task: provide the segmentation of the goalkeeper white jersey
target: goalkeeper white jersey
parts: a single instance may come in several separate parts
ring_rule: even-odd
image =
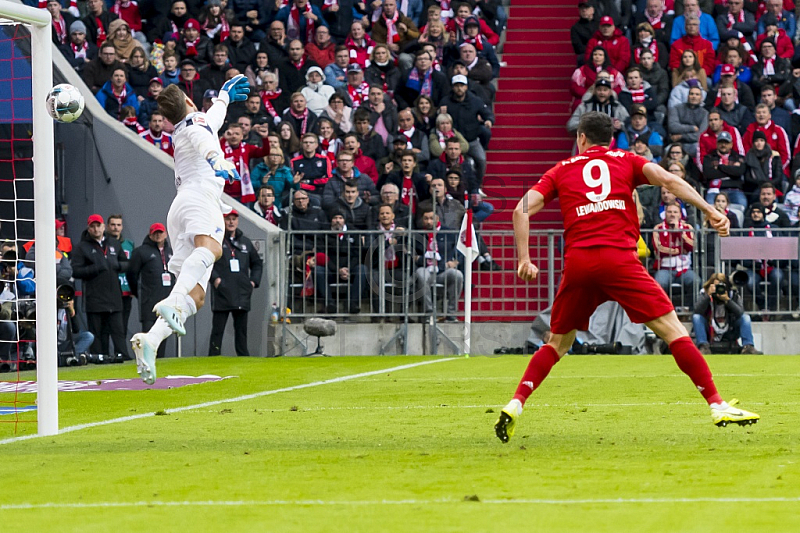
[[[227,93],[221,92],[221,98],[215,99],[214,103],[207,113],[199,112],[190,113],[176,126],[173,134],[174,150],[175,185],[179,192],[182,188],[195,189],[201,189],[212,194],[217,198],[221,196],[226,181],[215,174],[207,159],[209,153],[214,152],[221,154],[220,144],[217,133],[224,121],[227,110]]]

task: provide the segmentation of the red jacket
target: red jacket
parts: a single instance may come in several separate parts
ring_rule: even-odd
[[[612,66],[621,72],[626,72],[630,64],[631,58],[631,45],[629,41],[623,34],[621,30],[617,28],[611,38],[605,38],[598,30],[588,42],[586,50],[586,61],[590,63],[592,50],[597,46],[603,47],[607,53]]]
[[[785,130],[770,120],[765,126],[759,126],[756,121],[749,125],[743,137],[744,150],[749,151],[752,146],[752,140],[754,132],[758,130],[765,133],[769,146],[780,154],[783,170],[787,173],[791,159],[790,143],[789,138]]]
[[[697,54],[699,63],[700,63],[708,76],[711,77],[716,66],[716,61],[715,52],[712,43],[699,35],[695,36],[684,35],[681,39],[676,40],[672,45],[670,52],[669,69],[679,68],[683,52],[687,50],[692,50]]]
[[[354,166],[362,173],[368,175],[377,186],[378,174],[375,162],[372,158],[364,155],[362,150],[359,150],[354,162]]]
[[[142,31],[142,20],[137,1],[130,1],[127,7],[122,6],[120,2],[115,2],[115,4],[110,7],[109,11],[115,14],[127,23],[132,31]]]
[[[250,145],[243,141],[237,148],[231,148],[225,139],[220,139],[220,145],[225,155],[225,159],[233,163],[241,176],[248,175],[250,171],[249,166],[251,160],[257,158],[261,158],[269,155],[269,144],[262,147]],[[232,183],[226,181],[224,188],[224,192],[237,200],[242,197],[242,192],[241,181],[235,181]]]
[[[712,131],[710,127],[700,136],[698,143],[697,162],[698,167],[702,172],[702,164],[706,155],[707,155],[716,149],[717,138],[717,134]],[[727,132],[731,135],[733,142],[732,151],[737,153],[742,156],[746,155],[740,132],[735,128],[729,125],[723,121],[722,130]]]
[[[498,34],[492,30],[490,26],[481,18],[478,18],[480,29],[480,34],[491,44],[496,47],[499,43],[500,38]],[[458,32],[460,28],[454,18],[450,18],[445,25],[445,29],[449,32]],[[427,27],[427,25],[420,30],[422,33]]]
[[[308,58],[314,61],[323,69],[335,61],[335,50],[336,46],[334,42],[329,42],[329,45],[323,49],[320,49],[316,43],[309,43],[305,45],[305,50]]]
[[[776,52],[779,57],[791,60],[794,54],[794,47],[791,39],[786,34],[785,30],[779,28],[777,35],[773,40],[776,45]],[[755,48],[755,50],[760,50],[761,43],[767,38],[767,34],[762,34],[757,37]]]

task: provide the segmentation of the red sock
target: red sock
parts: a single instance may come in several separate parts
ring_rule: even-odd
[[[545,344],[534,354],[529,363],[513,398],[518,400],[524,405],[528,398],[547,376],[552,368],[559,360],[558,353],[552,346]]]
[[[678,366],[684,373],[688,375],[694,384],[709,404],[716,403],[721,403],[723,400],[718,393],[712,377],[711,372],[704,358],[689,337],[682,337],[672,342],[669,346],[675,360]]]

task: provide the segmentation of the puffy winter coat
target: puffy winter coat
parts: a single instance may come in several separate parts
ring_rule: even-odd
[[[82,289],[86,312],[92,313],[113,312],[119,312],[123,311],[122,298],[122,290],[119,282],[118,273],[126,271],[128,261],[123,252],[121,245],[117,239],[107,235],[100,244],[84,230],[79,243],[74,249],[72,258],[73,274],[75,278],[83,280],[83,285]]]
[[[140,321],[156,321],[156,317],[153,307],[160,301],[169,295],[174,285],[175,276],[167,270],[167,265],[173,254],[172,250],[168,242],[165,242],[163,250],[160,250],[155,242],[146,236],[141,245],[133,251],[128,266],[127,277],[132,295],[136,297],[139,303]],[[168,275],[170,280],[166,285],[163,275]]]

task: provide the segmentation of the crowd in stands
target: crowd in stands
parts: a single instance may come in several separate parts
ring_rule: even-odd
[[[634,152],[683,177],[731,220],[731,227],[748,236],[775,237],[786,233],[786,228],[797,227],[800,190],[800,34],[796,27],[795,3],[791,0],[582,0],[578,2],[579,20],[571,27],[571,40],[576,56],[576,68],[572,76],[573,113],[566,128],[574,133],[581,115],[588,111],[601,111],[614,118],[614,147]],[[692,269],[695,230],[703,224],[694,209],[654,186],[639,187],[638,194],[644,213],[642,228],[649,236],[647,255],[653,254],[655,278],[669,293],[682,292],[685,306],[692,307],[695,275]],[[746,287],[760,307],[775,310],[779,290],[785,300],[798,298],[797,262],[753,261],[741,264],[750,272]],[[763,294],[765,279],[772,294],[766,301]]]

